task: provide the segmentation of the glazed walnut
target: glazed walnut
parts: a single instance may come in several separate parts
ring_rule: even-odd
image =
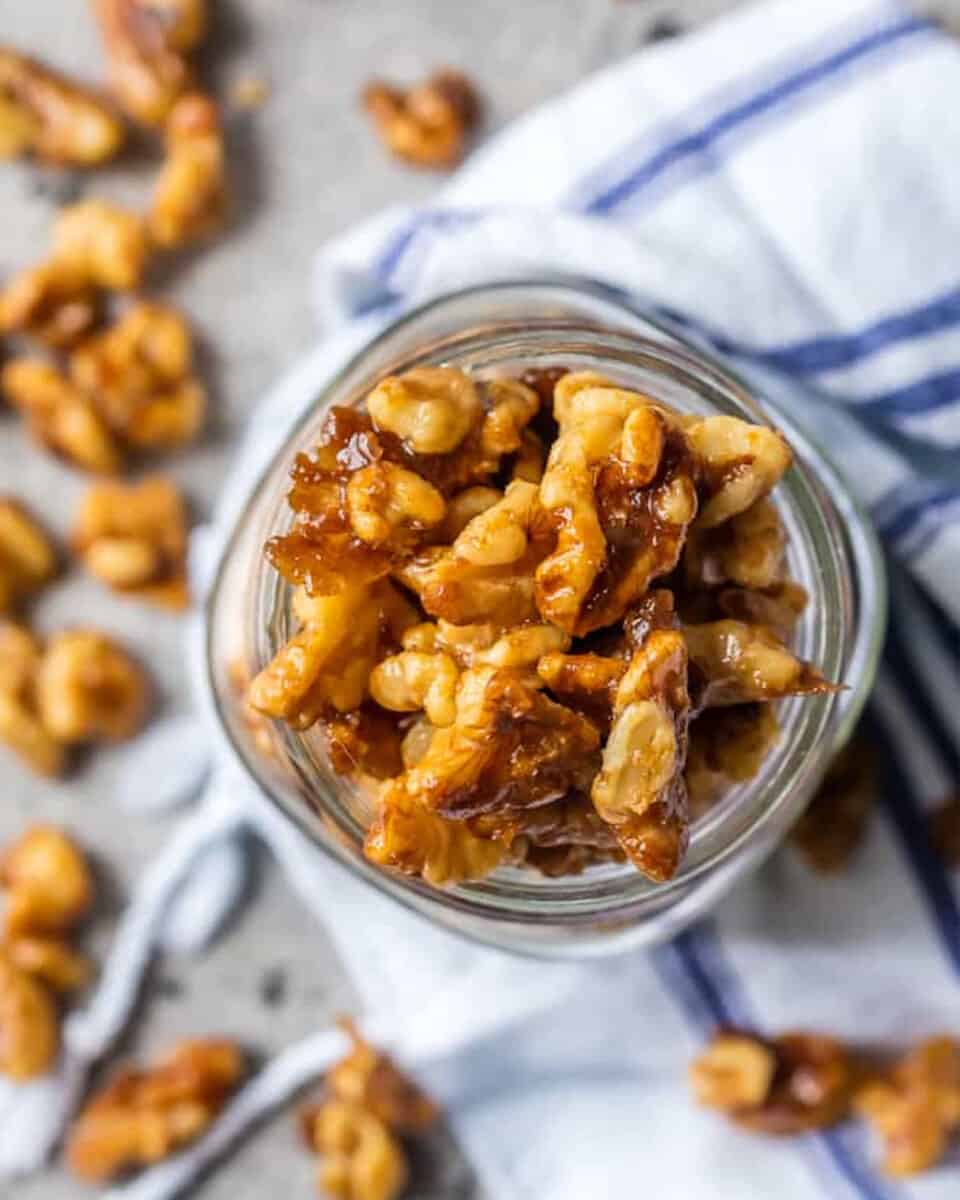
[[[960,1131],[960,1045],[955,1038],[940,1036],[926,1039],[900,1059],[890,1070],[869,1075],[858,1088],[854,1100],[855,1111],[872,1126],[884,1149],[883,1167],[886,1173],[895,1176],[910,1176],[932,1167],[946,1155],[952,1138]]]
[[[100,416],[90,398],[73,385],[56,367],[39,360],[20,358],[9,361],[0,372],[0,387],[9,401],[22,412],[32,435],[50,450],[81,468],[94,473],[116,474],[122,466],[122,451],[112,432]]]
[[[0,741],[9,747],[35,772],[42,775],[56,775],[63,769],[65,758],[64,747],[45,727],[37,710],[36,697],[36,680],[42,654],[40,643],[26,628],[9,621],[0,621]]]
[[[192,85],[192,73],[187,56],[204,38],[207,23],[206,0],[91,0],[106,49],[111,90],[125,110],[136,120],[148,126],[161,125],[177,98]]]
[[[381,380],[358,407],[329,410],[312,453],[295,457],[288,500],[293,524],[266,545],[268,558],[292,587],[292,635],[250,685],[249,701],[259,712],[302,730],[320,722],[335,770],[361,778],[377,804],[364,849],[371,861],[440,884],[476,880],[504,862],[558,875],[625,858],[656,882],[676,874],[690,834],[689,785],[697,815],[758,772],[776,737],[775,700],[834,690],[813,667],[793,654],[787,642],[805,603],[804,591],[786,577],[786,534],[770,492],[791,460],[780,435],[737,420],[681,416],[662,402],[593,373],[539,367],[519,379],[489,378],[448,367],[419,367]]]
[[[768,1041],[750,1033],[720,1032],[691,1066],[690,1077],[694,1094],[700,1103],[726,1111],[739,1124],[753,1131],[776,1135],[793,1135],[830,1126],[845,1118],[849,1110],[854,1079],[854,1067],[842,1044],[827,1036],[813,1033],[788,1033]]]
[[[410,1078],[402,1073],[388,1056],[377,1050],[362,1037],[350,1021],[340,1021],[353,1043],[350,1053],[330,1070],[326,1077],[326,1086],[338,1099],[364,1107],[393,1129],[407,1133],[420,1133],[434,1123],[438,1115],[438,1107]]]
[[[59,1034],[55,1004],[50,993],[43,983],[18,967],[4,949],[0,947],[0,1073],[18,1082],[23,1082],[47,1073],[54,1064],[59,1045]]]
[[[75,1175],[90,1182],[104,1182],[125,1171],[157,1163],[195,1139],[210,1125],[244,1075],[244,1056],[233,1042],[209,1039],[182,1042],[170,1056],[149,1069],[124,1068],[87,1103],[69,1131],[66,1149],[67,1163]]]
[[[88,167],[99,165],[115,156],[125,139],[122,123],[94,93],[37,62],[8,48],[0,47],[0,160],[31,154],[41,161],[63,166]]]
[[[56,572],[57,562],[53,546],[45,532],[28,511],[13,498],[0,496],[0,614],[9,612],[18,602],[40,590]]]
[[[136,450],[171,449],[193,440],[201,428],[206,406],[205,390],[193,373],[193,346],[185,318],[168,306],[153,302],[141,302],[128,309],[119,320],[106,331],[82,342],[71,354],[69,364],[73,384],[91,398],[100,416],[115,436]]]
[[[93,901],[94,889],[90,868],[81,850],[62,830],[48,826],[34,826],[0,854],[0,885],[5,891],[4,935],[13,942],[26,937],[61,935],[73,928],[87,915]]]
[[[152,477],[135,484],[105,483],[96,485],[88,491],[79,509],[72,534],[71,544],[90,572],[115,590],[175,609],[184,607],[188,600],[186,581],[186,561],[187,530],[185,504],[173,482],[161,477]]]
[[[133,736],[144,725],[149,703],[149,687],[142,669],[121,646],[105,635],[89,630],[69,630],[52,635],[41,661],[36,681],[38,709],[44,726],[58,741],[67,744],[101,739],[120,740]]]
[[[226,218],[227,200],[226,161],[223,131],[217,106],[213,100],[198,92],[181,97],[174,105],[165,124],[166,161],[156,185],[148,219],[151,236],[157,245],[165,249],[175,249],[206,238],[220,229]]]
[[[398,158],[419,167],[445,169],[456,166],[464,156],[468,139],[480,117],[479,99],[470,81],[460,72],[445,70],[436,73],[424,82],[406,91],[379,81],[370,83],[363,93],[363,104],[387,149]]]

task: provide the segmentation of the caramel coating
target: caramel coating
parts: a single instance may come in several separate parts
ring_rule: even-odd
[[[175,102],[192,85],[192,72],[186,56],[204,39],[207,23],[206,0],[90,0],[107,53],[110,87],[117,100],[130,116],[145,126],[161,125]]]
[[[99,739],[124,740],[138,732],[146,719],[149,702],[149,687],[143,671],[123,648],[106,636],[91,630],[70,630],[53,635],[40,664],[36,683],[38,708],[44,727],[60,742],[67,744]]]
[[[402,439],[418,454],[444,454],[456,449],[467,436],[481,412],[481,401],[477,388],[468,376],[453,368],[423,367],[383,379],[367,398],[367,407],[377,429],[391,433]]]
[[[705,499],[698,518],[698,527],[705,529],[712,528],[745,511],[770,492],[792,463],[792,451],[783,436],[776,431],[726,416],[713,416],[687,425],[686,434],[701,463],[701,478]]]
[[[115,590],[175,609],[184,608],[187,602],[186,567],[187,527],[185,505],[176,485],[163,477],[152,477],[133,485],[109,482],[96,485],[87,492],[76,517],[71,539],[72,547],[91,573]]]
[[[175,249],[209,237],[221,229],[226,220],[228,199],[224,137],[218,108],[213,100],[201,93],[191,93],[177,100],[166,119],[165,131],[166,161],[156,185],[148,219],[150,234],[156,244],[165,249]]]
[[[124,142],[123,125],[96,94],[36,61],[7,47],[0,47],[0,160],[32,155],[41,161],[61,166],[88,167],[99,165],[115,156]]]
[[[0,949],[0,1073],[20,1083],[45,1074],[53,1066],[59,1046],[59,1033],[54,1002],[47,988],[31,975],[17,967],[5,950]]]
[[[51,826],[33,826],[17,841],[4,849],[0,858],[0,885],[6,892],[4,931],[6,938],[13,941],[27,937],[63,935],[77,925],[88,913],[93,901],[94,887],[90,868],[81,850],[63,831]]]
[[[359,1105],[371,1112],[392,1129],[413,1134],[423,1132],[435,1122],[439,1113],[437,1105],[407,1076],[400,1071],[391,1058],[376,1049],[361,1036],[351,1022],[340,1021],[354,1044],[350,1053],[330,1070],[326,1077],[327,1088],[340,1100]]]
[[[39,591],[56,573],[57,563],[55,550],[46,533],[25,507],[12,498],[0,495],[0,614],[8,613],[19,601]]]
[[[69,1131],[65,1156],[72,1173],[89,1182],[104,1182],[127,1170],[157,1163],[198,1137],[214,1119],[246,1071],[243,1055],[233,1042],[208,1039],[182,1042],[169,1057],[147,1070],[128,1067],[117,1073],[104,1089],[89,1100]]]
[[[467,76],[455,71],[445,70],[436,73],[425,81],[406,91],[379,81],[370,82],[363,94],[363,104],[385,146],[395,156],[415,166],[436,169],[449,169],[458,164],[464,155],[468,138],[480,117],[479,100]]]

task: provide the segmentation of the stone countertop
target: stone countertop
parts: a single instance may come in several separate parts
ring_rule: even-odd
[[[261,109],[232,118],[229,137],[237,208],[231,233],[169,272],[159,291],[189,314],[198,333],[213,400],[213,421],[203,444],[163,465],[185,488],[198,519],[210,512],[234,437],[260,396],[317,336],[307,297],[310,254],[324,239],[387,203],[424,201],[437,179],[391,162],[368,130],[356,100],[369,76],[412,80],[438,64],[460,65],[478,81],[488,102],[488,133],[649,39],[670,36],[736,6],[736,0],[479,0],[470,5],[424,0],[218,0],[204,74],[219,93],[247,75],[268,80],[271,93]],[[215,1033],[235,1036],[266,1054],[296,1039],[350,1004],[348,987],[319,931],[267,862],[235,927],[201,961],[162,963],[130,1046],[148,1054],[184,1035]],[[54,821],[76,830],[102,869],[108,901],[93,934],[94,947],[105,944],[122,897],[140,867],[167,836],[170,822],[128,815],[113,802],[122,753],[99,752],[67,784],[31,779],[5,755],[0,756],[0,843],[35,821]],[[147,154],[82,180],[18,165],[0,166],[0,275],[41,255],[56,206],[77,193],[142,202],[156,167]],[[35,614],[41,630],[82,621],[109,629],[136,648],[151,669],[167,713],[188,704],[176,619],[112,596],[75,572],[45,595]],[[311,1197],[313,1161],[298,1147],[294,1121],[282,1113],[195,1192],[205,1200],[258,1200],[275,1185],[291,1197]],[[3,38],[83,76],[97,79],[102,65],[94,27],[83,0],[3,0]],[[86,481],[33,447],[10,416],[0,420],[0,487],[27,500],[63,537]],[[424,1181],[414,1189],[420,1200],[475,1196],[468,1171],[442,1136],[433,1147]],[[16,1187],[17,1200],[57,1200],[77,1190],[54,1169]],[[927,5],[946,19],[960,23],[960,0]]]

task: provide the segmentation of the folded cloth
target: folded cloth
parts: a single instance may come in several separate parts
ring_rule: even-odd
[[[192,566],[201,584],[262,464],[342,361],[406,307],[464,284],[557,271],[590,276],[647,299],[657,312],[733,361],[832,449],[851,486],[872,510],[894,562],[894,629],[872,716],[885,796],[860,854],[844,875],[817,879],[789,852],[776,857],[720,904],[713,916],[656,951],[601,962],[536,964],[464,943],[384,899],[319,855],[223,761],[212,775],[181,867],[199,906],[212,860],[223,904],[237,892],[208,848],[210,821],[232,839],[251,827],[270,846],[299,894],[325,924],[363,1001],[365,1022],[439,1096],[493,1200],[579,1200],[654,1192],[674,1200],[954,1197],[960,1188],[960,1170],[945,1166],[913,1185],[883,1180],[860,1129],[845,1128],[788,1142],[749,1137],[690,1104],[684,1066],[706,1034],[721,1025],[822,1029],[850,1039],[894,1045],[936,1030],[960,1031],[960,897],[957,880],[929,843],[926,813],[956,787],[960,763],[960,477],[960,287],[955,264],[960,224],[950,182],[960,154],[960,55],[949,39],[899,6],[855,0],[775,0],[610,68],[506,131],[473,157],[428,210],[391,210],[328,246],[318,257],[314,294],[327,339],[258,407],[214,525],[196,540]],[[184,1188],[256,1116],[325,1064],[341,1043],[322,1034],[286,1052],[179,1163],[158,1168],[111,1195],[161,1200]],[[127,961],[145,962],[170,919],[170,870],[161,887],[135,899],[120,935]],[[77,1015],[67,1047],[88,1058],[106,1053],[129,1005],[135,978],[108,973],[122,1002]],[[204,911],[197,925],[214,930],[217,913]]]

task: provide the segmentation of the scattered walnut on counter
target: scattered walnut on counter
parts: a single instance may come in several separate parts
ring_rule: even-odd
[[[393,155],[415,166],[447,170],[457,165],[465,155],[468,139],[481,118],[480,99],[466,75],[452,70],[440,70],[423,82],[405,91],[380,81],[372,81],[363,92],[363,106],[373,121],[381,140]]]
[[[227,207],[226,163],[223,132],[217,106],[213,100],[199,92],[183,96],[174,105],[165,123],[166,161],[156,185],[149,216],[150,233],[156,244],[165,249],[175,249],[206,238],[220,229],[225,222]]]
[[[791,844],[814,870],[826,874],[838,872],[846,867],[863,840],[877,791],[877,785],[870,748],[861,738],[855,737],[835,758],[815,796],[791,833]]]
[[[893,1176],[911,1176],[933,1166],[943,1158],[960,1128],[960,1043],[954,1037],[930,1037],[915,1047],[886,1072],[872,1074],[858,1087],[854,1100],[854,1110],[871,1125],[884,1147],[884,1171]]]
[[[364,1041],[350,1022],[343,1023],[354,1044],[351,1052],[328,1072],[325,1081],[328,1095],[322,1102],[304,1111],[301,1123],[307,1145],[323,1157],[317,1177],[321,1193],[342,1200],[396,1200],[409,1178],[405,1150],[395,1134],[411,1135],[423,1132],[438,1119],[438,1110],[433,1101],[395,1067],[391,1060]]]
[[[57,560],[54,547],[43,529],[23,506],[11,497],[0,496],[0,614],[9,613],[16,603],[41,589],[56,574]]]
[[[210,1125],[246,1072],[243,1054],[233,1042],[210,1039],[183,1041],[171,1055],[145,1070],[129,1067],[120,1070],[108,1084],[88,1101],[69,1131],[66,1147],[67,1164],[76,1176],[91,1182],[104,1182],[125,1171],[157,1163],[194,1140]]]
[[[42,775],[58,775],[65,765],[65,747],[45,727],[37,710],[36,695],[36,680],[42,653],[39,642],[27,629],[8,621],[0,621],[0,741],[11,749],[35,772]]]
[[[54,261],[48,261],[18,273],[0,290],[0,333],[28,335],[54,350],[68,348],[90,331],[99,319],[101,310],[100,297],[84,271],[70,265]]]
[[[10,403],[22,412],[32,436],[55,453],[83,469],[100,474],[116,474],[122,466],[122,452],[112,433],[96,410],[90,398],[73,385],[56,367],[38,359],[16,358],[7,363],[0,372],[0,388]]]
[[[116,155],[124,141],[124,126],[95,93],[36,61],[5,47],[0,47],[0,160],[31,154],[43,162],[62,166],[89,167],[103,163]]]
[[[0,946],[0,1073],[21,1082],[46,1074],[54,1064],[59,1045],[59,1033],[55,1003],[48,989],[39,981],[16,965],[7,952]]]
[[[440,884],[476,879],[502,863],[525,864],[552,874],[600,862],[629,860],[656,882],[672,878],[679,866],[689,837],[688,783],[696,781],[700,814],[720,793],[756,775],[775,738],[774,700],[834,689],[784,642],[806,598],[785,575],[785,534],[770,492],[791,461],[780,434],[736,421],[684,417],[658,401],[593,373],[539,370],[518,380],[480,377],[449,367],[422,367],[379,381],[361,407],[329,410],[313,455],[298,454],[291,471],[292,526],[265,547],[270,561],[293,587],[292,613],[300,627],[249,686],[251,707],[300,730],[322,724],[336,771],[361,776],[378,803],[364,848],[371,861]],[[517,473],[536,437],[535,469]],[[693,723],[696,748],[688,754],[688,723]],[[373,730],[387,754],[372,754]]]
[[[150,477],[136,484],[106,483],[94,485],[87,493],[78,512],[71,539],[71,545],[91,573],[119,592],[175,609],[184,608],[188,602],[186,574],[187,522],[184,502],[175,485],[164,477]]]
[[[844,1047],[833,1038],[813,1033],[788,1033],[768,1041],[750,1033],[719,1032],[690,1068],[691,1085],[698,1102],[727,1112],[738,1123],[753,1131],[776,1135],[793,1135],[831,1126],[844,1118],[849,1111],[855,1069]]]
[[[38,709],[44,726],[58,740],[66,744],[102,739],[121,740],[131,737],[143,727],[151,695],[144,671],[121,646],[106,636],[95,631],[78,629],[56,633],[50,638],[39,667],[36,684]]]
[[[88,864],[81,850],[62,830],[49,826],[34,826],[0,854],[0,885],[6,892],[4,927],[5,936],[12,940],[28,937],[63,934],[75,927],[89,912],[94,896],[93,878]]]
[[[204,38],[207,26],[207,0],[91,0],[107,55],[110,86],[118,101],[130,116],[147,126],[158,126],[163,122],[177,98],[191,87],[193,78],[187,56]]]

